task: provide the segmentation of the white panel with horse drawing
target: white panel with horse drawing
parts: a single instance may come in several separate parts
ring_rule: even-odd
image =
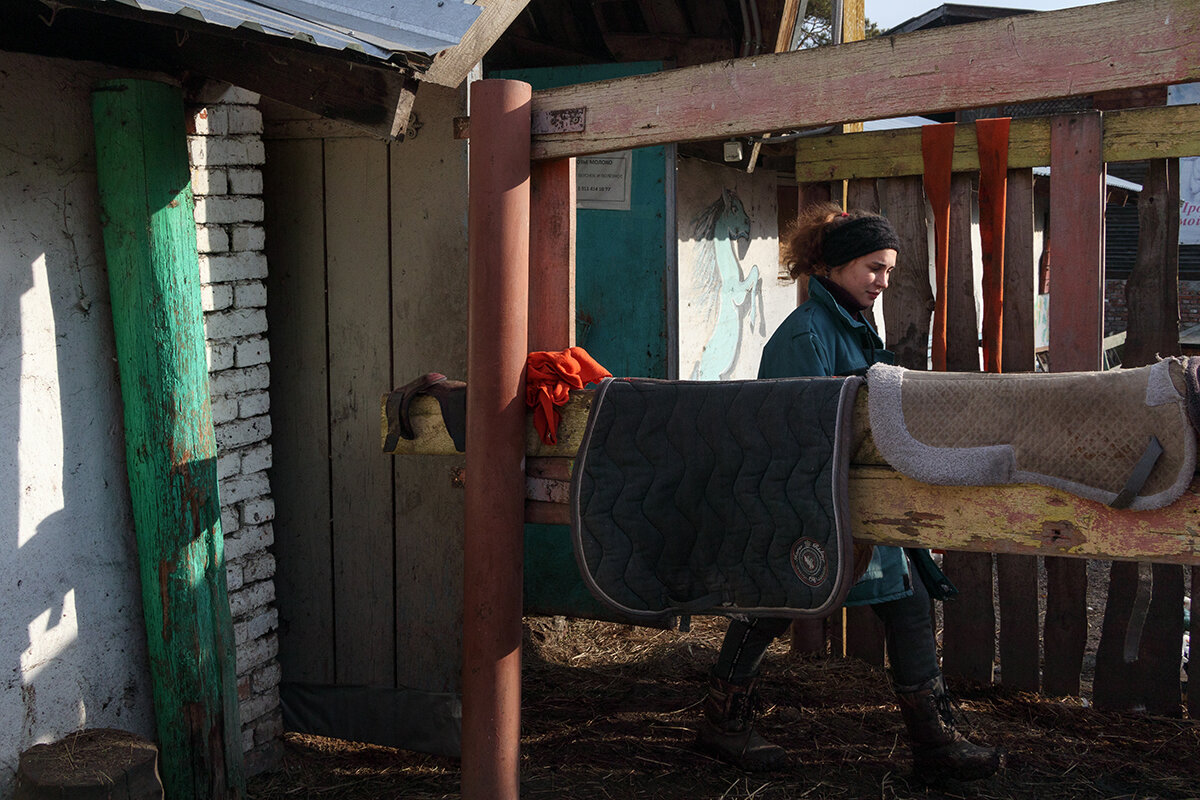
[[[679,290],[679,378],[698,380],[748,379],[756,376],[762,348],[770,334],[795,307],[796,289],[792,282],[779,280],[777,202],[777,180],[769,171],[750,173],[694,159],[680,159],[677,171],[677,211]]]

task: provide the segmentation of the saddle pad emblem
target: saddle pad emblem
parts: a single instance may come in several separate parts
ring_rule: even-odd
[[[793,544],[791,552],[791,560],[793,568],[798,578],[808,586],[817,587],[824,583],[829,575],[828,563],[823,547],[815,540],[807,537],[798,540]]]

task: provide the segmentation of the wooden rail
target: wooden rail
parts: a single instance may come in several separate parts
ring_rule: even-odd
[[[884,178],[924,174],[920,127],[903,129],[804,138],[796,140],[796,179],[801,182],[867,178]],[[1200,106],[1190,105],[1105,112],[1103,119],[1103,162],[1115,162],[1193,156],[1200,152]],[[1051,117],[1013,119],[1011,124],[1008,165],[1011,169],[1050,165]],[[973,172],[979,169],[976,135],[974,123],[963,123],[956,126],[952,172]]]
[[[875,119],[1051,99],[1135,87],[1200,80],[1200,0],[1123,0],[1115,2],[883,37],[839,46],[751,57],[614,80],[581,84],[534,92],[532,103],[534,118],[551,123],[534,131],[532,157],[539,160],[676,142],[753,135]]]
[[[865,396],[859,395],[855,409],[856,426],[864,430],[863,440],[852,460],[850,472],[850,504],[855,538],[870,543],[966,551],[1063,556],[1186,564],[1200,564],[1200,477],[1194,481],[1183,497],[1167,508],[1143,512],[1120,511],[1057,489],[1029,484],[963,487],[923,484],[894,471],[879,455],[869,431]],[[567,524],[570,466],[581,441],[593,395],[587,390],[574,392],[564,409],[556,446],[543,444],[529,421],[526,438],[527,476],[526,515],[529,522]],[[441,422],[440,410],[433,398],[419,397],[411,404],[415,440],[400,439],[392,454],[448,454],[456,451]],[[388,435],[386,413],[382,415],[382,438]]]

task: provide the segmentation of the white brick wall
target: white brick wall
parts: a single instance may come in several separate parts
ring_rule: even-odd
[[[190,98],[188,147],[191,160],[213,417],[217,444],[227,582],[237,650],[237,669],[243,744],[250,774],[277,764],[283,730],[278,691],[280,679],[274,585],[275,561],[272,552],[274,507],[267,471],[271,464],[269,401],[270,357],[267,334],[263,209],[261,166],[264,162],[263,125],[256,94],[215,82],[204,85]]]

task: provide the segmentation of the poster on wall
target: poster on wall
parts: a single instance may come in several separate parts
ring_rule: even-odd
[[[1189,245],[1200,244],[1200,157],[1179,158],[1180,188],[1180,218],[1179,243]],[[1168,105],[1200,104],[1200,83],[1190,83],[1168,87]]]
[[[677,204],[679,323],[679,377],[692,380],[731,380],[756,378],[762,348],[770,334],[796,306],[796,284],[779,278],[777,180],[769,171],[750,173],[696,159],[681,159],[676,172]]]
[[[631,206],[632,178],[632,150],[581,157],[576,160],[576,207],[580,209],[629,210]]]

